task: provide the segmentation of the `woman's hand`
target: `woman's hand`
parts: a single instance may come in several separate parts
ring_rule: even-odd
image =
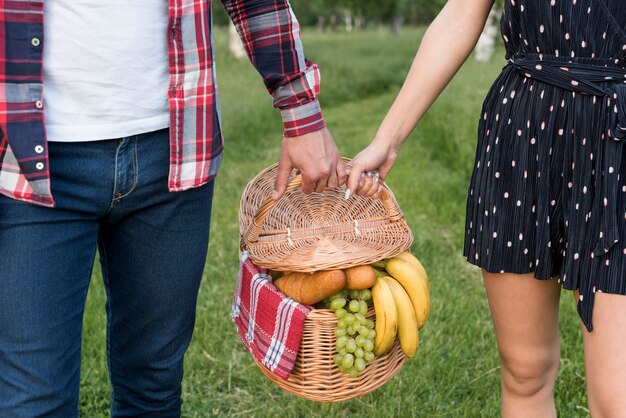
[[[418,51],[404,83],[392,106],[380,126],[373,142],[354,158],[352,165],[352,173],[349,175],[347,197],[352,193],[373,197],[379,197],[382,190],[381,182],[386,178],[397,157],[398,151],[406,139],[428,109],[471,53],[484,26],[494,0],[449,0],[425,33]],[[366,173],[364,178],[361,173]]]
[[[349,175],[347,184],[348,190],[345,198],[349,198],[350,194],[356,194],[373,198],[379,198],[383,190],[382,184],[396,160],[399,151],[383,141],[374,140],[370,145],[358,154],[349,164]]]

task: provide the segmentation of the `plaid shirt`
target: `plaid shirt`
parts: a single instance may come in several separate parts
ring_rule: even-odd
[[[0,9],[0,193],[9,197],[45,206],[55,206],[50,189],[50,177],[44,119],[44,104],[42,66],[44,0],[1,0]],[[213,59],[211,24],[211,0],[168,0],[168,45],[170,84],[168,94],[170,113],[170,162],[168,188],[173,192],[200,186],[211,180],[217,173],[221,160],[223,145]],[[324,128],[324,123],[317,99],[319,88],[319,72],[316,65],[305,59],[299,34],[299,26],[287,0],[222,0],[223,5],[235,24],[251,61],[263,77],[266,86],[273,98],[274,106],[281,109],[285,136],[293,137]]]

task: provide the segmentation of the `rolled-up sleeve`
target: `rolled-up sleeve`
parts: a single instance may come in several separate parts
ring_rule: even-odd
[[[236,27],[250,60],[262,77],[267,88],[273,99],[273,105],[280,110],[284,127],[284,135],[289,138],[322,129],[325,125],[318,99],[320,80],[320,71],[316,64],[305,58],[301,40],[299,24],[287,0],[222,0],[223,5]]]

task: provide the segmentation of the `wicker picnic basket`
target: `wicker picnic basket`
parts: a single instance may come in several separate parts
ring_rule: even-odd
[[[413,238],[391,190],[385,185],[381,199],[372,199],[354,195],[346,201],[344,188],[306,195],[299,190],[301,183],[301,176],[294,176],[289,183],[285,196],[277,202],[271,199],[277,168],[276,163],[261,172],[247,185],[241,200],[239,217],[242,249],[249,251],[251,260],[259,267],[280,271],[312,271],[343,268],[370,263],[393,256],[409,248]],[[293,369],[287,381],[275,376],[264,366],[257,363],[264,375],[281,388],[300,397],[321,402],[338,402],[364,395],[380,387],[401,369],[407,359],[397,341],[389,352],[369,363],[356,379],[341,373],[332,360],[336,352],[334,331],[337,325],[337,319],[332,311],[325,309],[315,309],[306,316],[300,348]],[[370,308],[367,317],[375,320],[374,309]]]

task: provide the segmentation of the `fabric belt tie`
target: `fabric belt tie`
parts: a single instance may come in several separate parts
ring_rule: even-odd
[[[599,189],[594,193],[591,210],[599,212],[601,229],[593,248],[593,256],[605,255],[620,239],[618,225],[619,216],[617,206],[620,186],[619,181],[619,171],[622,161],[623,147],[626,141],[626,68],[612,67],[590,63],[571,63],[548,56],[536,54],[517,54],[509,59],[511,65],[522,75],[572,92],[605,98],[607,107],[612,108],[608,117],[608,138],[601,137],[602,144],[599,148],[601,155],[596,156],[601,171]],[[611,83],[610,87],[604,87],[607,83]]]

